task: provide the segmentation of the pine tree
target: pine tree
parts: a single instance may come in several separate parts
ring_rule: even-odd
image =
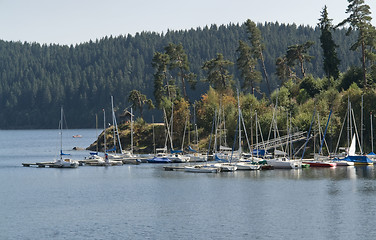
[[[174,72],[175,69],[177,69],[177,74],[181,81],[184,98],[184,99],[188,100],[188,98],[186,88],[186,80],[191,84],[191,88],[195,86],[196,80],[195,81],[196,75],[190,72],[189,69],[189,64],[187,55],[185,52],[181,43],[177,45],[172,43],[171,43],[166,47],[165,48],[165,52],[169,57],[169,68],[170,72]]]
[[[227,90],[232,89],[233,83],[233,78],[230,74],[227,68],[233,65],[233,62],[229,61],[230,60],[225,60],[222,54],[218,53],[216,58],[212,58],[214,59],[205,62],[202,68],[203,69],[207,71],[207,77],[205,81],[209,82],[212,87],[217,90],[223,93]]]
[[[360,46],[361,50],[361,58],[363,73],[363,79],[364,87],[368,86],[367,85],[366,70],[366,45],[368,44],[367,40],[370,35],[374,33],[374,28],[371,23],[372,18],[370,9],[369,5],[365,4],[364,0],[348,0],[349,4],[346,11],[347,14],[350,14],[350,16],[337,25],[337,27],[342,26],[349,24],[348,32],[345,34],[350,35],[353,30],[357,31],[358,35],[357,40],[351,47],[350,50],[356,51]]]
[[[170,83],[167,78],[167,70],[169,62],[169,55],[157,52],[154,55],[152,62],[152,66],[156,69],[156,73],[154,75],[154,96],[158,107],[160,107],[162,102],[162,99],[165,94],[166,90],[165,89],[165,83],[166,81],[168,95],[170,99],[172,97],[171,96],[169,84]]]
[[[328,78],[332,77],[335,79],[337,79],[339,75],[339,67],[340,61],[337,56],[336,48],[338,47],[333,40],[331,31],[333,30],[332,19],[328,18],[327,6],[326,5],[321,13],[321,17],[318,26],[320,27],[321,33],[320,39],[324,57],[323,66],[325,74]]]
[[[139,109],[140,111],[141,118],[143,118],[143,111],[145,104],[148,108],[149,109],[154,109],[154,107],[153,103],[151,99],[147,99],[146,95],[142,94],[140,91],[136,90],[132,90],[129,95],[128,100],[128,101],[132,103],[132,105],[135,110]]]
[[[298,45],[295,45],[289,46],[286,54],[286,58],[289,66],[293,66],[297,63],[295,62],[298,61],[303,78],[306,76],[306,70],[305,72],[304,62],[309,61],[313,58],[313,57],[307,54],[307,50],[315,43],[311,41],[307,41],[306,43]]]
[[[244,79],[244,82],[242,88],[250,90],[252,94],[254,94],[255,84],[260,82],[262,77],[260,71],[256,70],[256,66],[257,62],[256,61],[252,56],[252,51],[250,47],[243,41],[239,40],[239,46],[237,50],[239,54],[239,56],[237,60],[237,65],[239,70],[240,70],[242,78]]]
[[[267,87],[270,96],[271,92],[268,75],[265,64],[264,56],[263,52],[265,48],[264,44],[262,44],[261,32],[257,27],[255,23],[249,19],[248,19],[245,24],[247,28],[248,34],[250,34],[251,35],[247,38],[250,40],[252,47],[252,53],[255,59],[259,59],[261,61],[262,67],[264,74]]]
[[[281,81],[281,86],[286,80],[291,79],[296,79],[296,74],[293,70],[292,67],[294,66],[289,65],[285,54],[285,56],[277,58],[276,63],[276,73],[278,77]]]

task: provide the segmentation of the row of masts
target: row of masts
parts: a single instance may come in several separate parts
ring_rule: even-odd
[[[248,150],[252,155],[255,149],[255,153],[258,154],[260,150],[267,150],[280,148],[290,156],[295,156],[301,149],[294,153],[293,144],[295,142],[304,140],[305,138],[310,139],[306,131],[299,131],[293,132],[291,112],[286,114],[286,135],[280,137],[276,119],[276,111],[278,102],[276,102],[275,108],[267,140],[264,139],[256,110],[254,113],[255,124],[251,115],[251,126],[255,125],[251,130],[251,136],[249,141],[239,100],[238,98],[238,118],[236,138],[238,141],[238,153],[242,152],[242,141],[247,142]],[[228,146],[227,139],[227,133],[224,108],[220,107],[215,112],[213,121],[214,137],[213,153],[224,146]],[[360,154],[363,154],[363,97],[362,95],[361,114],[361,127],[360,140],[358,130],[355,123],[354,113],[351,106],[351,102],[348,100],[348,110],[344,119],[347,119],[347,149],[351,144],[350,138],[355,134],[359,143]],[[318,125],[318,132],[320,139],[318,151],[316,149],[316,138],[314,137],[313,151],[321,155],[324,143],[329,152],[329,148],[325,138],[330,120],[331,110],[324,132],[319,122],[320,117],[317,113]],[[164,118],[166,129],[165,146],[166,150],[169,141],[170,148],[174,151],[173,138],[173,104],[170,119],[169,121],[165,110],[164,111]],[[112,116],[113,122],[114,146],[117,146],[116,142],[117,140],[120,152],[122,152],[122,146],[120,142],[119,132],[116,120],[113,102],[113,98],[111,95]],[[188,146],[192,140],[190,140],[189,119],[185,120],[183,137],[181,143],[181,149],[183,152],[185,141],[185,136],[188,131]],[[194,127],[195,137],[194,141],[198,148],[198,139],[196,119],[194,110]],[[131,153],[133,153],[133,114],[131,109]],[[156,152],[156,148],[154,132],[154,124],[153,125],[153,145],[154,153]],[[342,132],[342,128],[341,131],[334,154],[338,152],[338,147]],[[373,116],[371,112],[370,116],[371,124],[371,132],[373,132],[373,123],[372,125]],[[373,153],[373,134],[371,134],[371,147]],[[253,136],[254,130],[256,137]],[[314,132],[313,136],[317,136]],[[104,122],[104,129],[106,127]],[[106,141],[104,145],[106,146]]]

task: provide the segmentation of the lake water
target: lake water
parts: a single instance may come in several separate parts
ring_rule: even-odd
[[[22,167],[22,162],[50,161],[54,159],[58,153],[60,144],[57,130],[2,130],[0,136],[0,239],[255,239],[376,239],[376,172],[374,166],[360,167],[343,167],[319,169],[279,170],[207,174],[163,171],[163,165],[155,164],[128,165],[112,167],[96,167],[82,166],[76,169],[65,169]],[[64,134],[64,151],[72,153],[72,158],[81,159],[88,155],[87,151],[70,151],[74,147],[86,147],[96,139],[96,130],[66,130]],[[81,134],[82,138],[71,138],[76,134]]]

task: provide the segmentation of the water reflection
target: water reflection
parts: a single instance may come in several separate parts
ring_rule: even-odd
[[[361,178],[366,178],[375,179],[375,170],[374,165],[369,165],[365,166],[356,166],[356,175]]]
[[[273,178],[274,179],[310,180],[330,179],[338,181],[341,180],[355,180],[359,178],[366,179],[376,179],[376,171],[374,165],[362,166],[356,166],[324,168],[293,169],[289,170],[285,169],[265,170],[257,171],[240,171],[232,172],[210,173],[190,173],[182,171],[164,171],[162,165],[158,165],[144,164],[143,168],[147,168],[154,169],[153,177],[172,178],[189,178],[194,177],[217,178],[226,178],[233,179],[231,178],[249,179],[260,180]]]
[[[33,161],[50,160],[54,153],[56,131],[2,131],[0,141],[3,147],[0,164],[0,200],[3,207],[0,211],[4,221],[0,221],[0,239],[43,239],[48,238],[71,239],[121,239],[125,237],[131,239],[271,239],[376,239],[373,220],[376,213],[376,207],[373,203],[376,196],[375,166],[366,166],[288,170],[241,171],[215,174],[191,173],[180,171],[164,171],[163,164],[151,164],[129,165],[108,168],[82,167],[65,171],[61,169],[26,168],[21,166],[22,161]],[[71,139],[71,134],[67,134],[67,143],[72,142],[71,146],[78,146],[78,139]],[[60,230],[62,226],[74,226],[68,231]]]

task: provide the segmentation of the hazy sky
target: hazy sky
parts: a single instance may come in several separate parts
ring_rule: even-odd
[[[8,41],[37,42],[42,43],[75,44],[103,38],[110,35],[114,36],[132,34],[144,31],[165,32],[169,29],[174,30],[189,29],[214,24],[242,23],[249,19],[258,22],[269,22],[292,23],[315,26],[319,18],[323,7],[327,4],[329,16],[335,24],[343,20],[349,15],[345,13],[348,4],[347,0],[204,0],[99,0],[0,0],[0,39]],[[371,8],[374,26],[376,23],[376,0],[364,0]]]

